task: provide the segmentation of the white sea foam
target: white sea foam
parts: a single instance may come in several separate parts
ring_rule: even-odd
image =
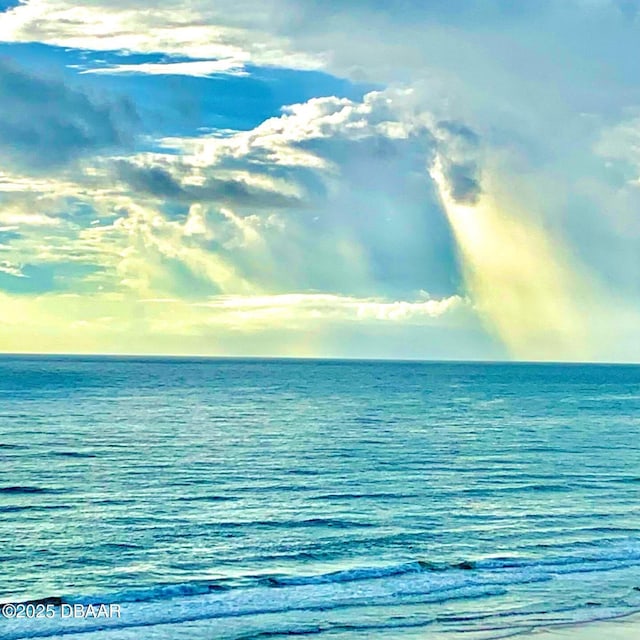
[[[23,638],[40,638],[110,629],[126,629],[213,619],[220,624],[232,618],[264,614],[283,614],[294,611],[336,610],[349,607],[399,606],[417,602],[433,604],[462,599],[481,599],[506,593],[512,586],[550,581],[566,575],[573,580],[582,573],[614,571],[640,565],[640,549],[619,549],[607,555],[603,552],[586,557],[560,557],[540,562],[506,558],[483,561],[476,565],[465,563],[448,567],[439,567],[418,561],[383,567],[364,567],[316,576],[281,578],[271,584],[217,591],[212,591],[212,585],[179,585],[114,593],[110,597],[78,598],[77,602],[120,602],[121,617],[104,619],[62,619],[59,615],[51,619],[1,621],[3,640],[17,640]],[[563,621],[593,617],[593,613],[577,606],[578,613],[563,617]],[[601,609],[598,616],[606,618],[605,609]],[[611,615],[619,612],[616,608]]]

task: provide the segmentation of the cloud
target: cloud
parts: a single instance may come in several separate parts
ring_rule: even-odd
[[[0,261],[0,272],[12,276],[20,278],[25,277],[25,276],[20,266],[12,263],[6,260],[2,260],[4,261]]]
[[[163,75],[181,75],[197,77],[208,77],[216,75],[227,75],[244,76],[249,75],[243,64],[233,59],[223,59],[219,60],[204,60],[173,62],[147,63],[111,65],[104,67],[98,67],[82,70],[80,74],[102,74],[107,75],[130,74]]]
[[[134,192],[161,199],[187,203],[210,202],[232,206],[236,205],[252,207],[257,209],[270,208],[287,208],[299,203],[295,197],[288,195],[237,179],[223,179],[210,175],[203,178],[201,184],[181,184],[179,177],[174,177],[168,169],[161,166],[140,166],[126,160],[119,160],[114,163],[116,176]]]
[[[458,202],[473,204],[477,201],[481,192],[481,188],[478,174],[479,172],[477,166],[473,163],[462,164],[450,163],[447,168],[446,175],[451,188],[451,194],[454,200]]]
[[[147,353],[217,355],[363,356],[392,357],[423,357],[427,353],[448,357],[462,355],[473,331],[473,315],[464,301],[457,298],[390,302],[381,300],[349,298],[326,294],[292,294],[273,296],[216,296],[197,303],[172,298],[141,299],[121,294],[108,293],[80,295],[70,293],[24,296],[10,295],[0,292],[0,306],[13,309],[11,314],[0,317],[0,349],[24,352],[52,351],[82,353]],[[485,336],[482,352],[485,356],[501,352]],[[453,331],[458,340],[453,351],[441,348]]]
[[[227,60],[238,66],[250,61],[260,64],[282,66],[285,59],[287,67],[313,69],[323,66],[318,56],[310,56],[292,49],[287,36],[270,32],[269,25],[283,7],[280,3],[269,0],[260,3],[244,0],[237,2],[226,0],[212,4],[203,0],[186,2],[179,7],[167,0],[155,0],[132,7],[130,3],[86,0],[80,4],[56,0],[31,1],[13,8],[5,14],[0,29],[0,39],[9,42],[40,42],[67,47],[98,51],[123,50],[141,52],[161,52],[203,60]],[[203,66],[180,69],[201,73]]]
[[[446,158],[448,151],[435,134],[438,126],[428,112],[407,117],[404,92],[389,91],[369,93],[362,102],[329,97],[287,107],[281,117],[269,119],[252,131],[161,140],[167,152],[142,153],[115,163],[116,173],[123,187],[122,196],[156,212],[157,226],[144,224],[151,234],[159,234],[168,220],[181,244],[221,256],[260,291],[281,292],[296,290],[329,291],[346,295],[411,296],[423,288],[438,296],[455,294],[458,286],[453,241],[427,169],[437,148]],[[454,134],[449,134],[447,146],[453,148]]]
[[[465,304],[461,297],[456,295],[441,299],[430,299],[411,301],[388,301],[367,298],[363,299],[332,294],[296,293],[290,293],[271,296],[254,296],[248,297],[226,296],[196,305],[217,311],[217,317],[224,322],[243,323],[277,322],[282,326],[282,322],[302,327],[307,321],[324,319],[354,322],[367,321],[375,322],[414,323],[423,324],[446,314]]]
[[[55,80],[35,75],[11,62],[0,59],[0,161],[3,165],[42,170],[61,166],[76,158],[98,151],[103,151],[128,145],[136,116],[130,104],[125,100],[106,102],[93,99],[81,91],[68,87],[60,80]]]

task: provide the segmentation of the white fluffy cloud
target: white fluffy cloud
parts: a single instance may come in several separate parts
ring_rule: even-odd
[[[261,3],[225,0],[214,4],[200,0],[179,5],[163,0],[136,4],[106,1],[73,3],[62,0],[30,0],[4,13],[0,26],[0,40],[11,42],[36,42],[96,51],[119,50],[142,52],[160,52],[197,58],[226,60],[228,64],[241,65],[246,62],[303,68],[318,68],[321,64],[320,57],[298,52],[291,47],[289,37],[271,32],[270,27],[283,8],[281,3],[270,0]]]
[[[207,77],[217,75],[227,75],[244,76],[248,75],[243,64],[237,60],[232,59],[200,60],[196,61],[129,64],[112,65],[89,68],[79,72],[83,74],[123,75],[130,74],[171,75],[201,77]]]
[[[159,141],[168,152],[145,153],[116,162],[117,172],[127,216],[107,229],[93,229],[94,234],[132,228],[144,236],[143,248],[165,246],[169,236],[182,247],[166,257],[209,255],[220,264],[233,265],[234,278],[213,278],[213,286],[228,294],[234,289],[258,292],[320,291],[359,296],[379,295],[409,299],[425,288],[436,296],[453,295],[457,290],[455,259],[451,236],[427,169],[436,151],[446,158],[454,138],[460,136],[450,122],[440,123],[428,112],[406,115],[408,92],[372,92],[360,103],[334,98],[322,98],[289,107],[281,117],[272,118],[251,131],[224,136],[211,135]],[[169,216],[172,204],[182,206],[187,215]],[[460,171],[460,179],[468,187],[468,177]],[[147,213],[132,215],[132,209],[143,210]]]

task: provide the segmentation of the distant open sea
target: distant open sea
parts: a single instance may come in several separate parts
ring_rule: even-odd
[[[492,639],[550,624],[606,618],[640,609],[640,366],[263,360],[0,357],[0,603],[15,603],[55,596],[67,603],[119,603],[122,616],[105,619],[12,619],[0,617],[0,638],[61,638],[77,640],[250,640],[305,635],[333,640],[439,638]]]

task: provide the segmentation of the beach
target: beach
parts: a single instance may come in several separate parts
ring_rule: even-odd
[[[637,640],[640,636],[640,615],[632,615],[604,622],[550,629],[540,629],[530,633],[514,636],[523,640]]]

